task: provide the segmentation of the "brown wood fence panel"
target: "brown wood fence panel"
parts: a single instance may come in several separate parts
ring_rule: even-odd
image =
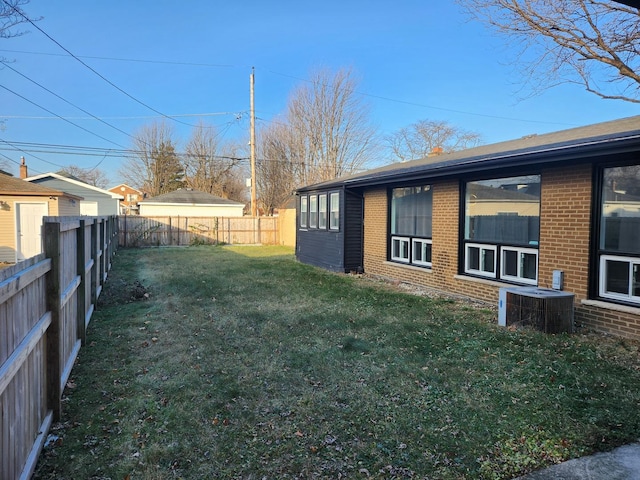
[[[0,271],[0,414],[1,419],[0,426],[0,478],[5,479],[19,478],[29,458],[34,465],[46,434],[38,433],[48,431],[53,416],[47,407],[46,390],[46,364],[45,333],[51,322],[51,316],[47,309],[45,293],[45,276],[51,268],[51,261],[41,254],[17,265]]]
[[[179,246],[202,244],[279,244],[279,225],[277,217],[157,217],[132,216],[119,216],[119,246],[124,247]]]
[[[73,364],[85,337],[85,333],[99,293],[98,289],[104,282],[117,246],[117,217],[80,217],[68,218],[44,217],[44,232],[45,253],[0,271],[0,419],[0,479],[30,478],[53,421],[60,417],[62,392],[70,375]]]

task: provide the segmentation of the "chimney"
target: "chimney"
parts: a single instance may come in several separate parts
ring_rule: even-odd
[[[443,152],[444,154],[444,150],[442,147],[438,146],[432,149],[427,156],[430,157],[441,155]]]
[[[28,176],[28,171],[24,156],[21,157],[20,174],[20,178],[23,179],[27,178]]]

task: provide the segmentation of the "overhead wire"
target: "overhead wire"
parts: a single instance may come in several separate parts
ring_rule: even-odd
[[[154,108],[130,94],[94,69],[74,54],[41,28],[19,9],[9,3],[5,0],[0,0],[17,14],[24,18],[30,24],[73,58],[104,81],[123,94],[132,100],[159,115],[178,123],[193,127],[195,125],[173,118]]]
[[[108,142],[121,147],[126,148],[120,144],[87,129],[55,113],[39,104],[12,90],[5,86],[0,84],[0,88],[2,88],[18,97],[39,108],[82,130]]]
[[[521,118],[487,114],[443,107],[383,96],[360,91],[355,91],[359,95],[390,102],[423,108],[479,117],[538,124],[569,126],[575,126],[574,124],[563,122],[556,122],[545,120],[536,120]],[[241,65],[199,63],[155,60],[133,59],[109,57],[87,56],[78,56],[78,58],[86,58],[128,62],[142,62],[146,63],[210,67],[224,67],[249,68]],[[292,79],[303,82],[313,84],[312,80],[285,73],[280,72],[266,68],[263,71],[279,76]],[[0,49],[0,51],[19,53],[24,53],[38,55],[47,55],[62,56],[62,54],[54,54],[42,52],[35,52],[15,50],[4,50]]]

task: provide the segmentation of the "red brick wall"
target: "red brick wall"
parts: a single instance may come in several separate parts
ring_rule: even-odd
[[[553,270],[562,270],[564,274],[564,290],[576,294],[575,314],[576,324],[619,335],[640,339],[640,309],[617,307],[607,308],[604,302],[584,304],[588,297],[590,225],[592,198],[592,170],[590,166],[572,167],[543,170],[541,178],[541,210],[539,260],[539,287],[551,288]],[[431,270],[387,262],[387,225],[388,199],[386,189],[376,189],[365,192],[364,247],[364,268],[367,273],[463,295],[497,304],[499,288],[508,284],[458,275],[459,268],[458,263],[460,186],[458,181],[437,182],[433,186],[433,221],[432,254],[433,266]]]

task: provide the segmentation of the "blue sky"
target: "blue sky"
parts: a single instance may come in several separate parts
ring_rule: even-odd
[[[371,109],[372,121],[383,135],[423,119],[447,121],[460,128],[480,133],[485,144],[640,114],[640,106],[620,101],[602,100],[575,85],[561,85],[531,98],[522,90],[518,71],[511,63],[514,51],[505,37],[496,36],[482,25],[468,20],[452,0],[377,0],[271,1],[141,0],[135,1],[33,0],[24,8],[31,17],[43,17],[36,25],[101,75],[152,110],[125,95],[77,61],[32,25],[23,27],[30,33],[13,39],[0,39],[0,56],[13,61],[9,67],[118,129],[101,123],[49,93],[7,67],[0,70],[0,120],[5,120],[0,135],[0,160],[11,159],[10,170],[16,175],[20,155],[26,156],[31,174],[60,170],[61,166],[73,164],[86,168],[97,166],[108,174],[112,186],[122,181],[117,173],[122,159],[104,155],[111,149],[131,148],[131,136],[141,127],[161,118],[155,111],[178,118],[181,123],[170,121],[180,150],[198,119],[217,126],[227,140],[248,141],[249,75],[255,66],[255,98],[258,127],[280,119],[291,91],[318,68],[351,68],[360,80],[359,94]],[[49,145],[89,147],[82,155],[71,155],[68,149]],[[24,147],[24,143],[44,144],[44,148]],[[78,125],[59,119],[34,103]],[[27,153],[15,150],[5,142],[22,147]]]

